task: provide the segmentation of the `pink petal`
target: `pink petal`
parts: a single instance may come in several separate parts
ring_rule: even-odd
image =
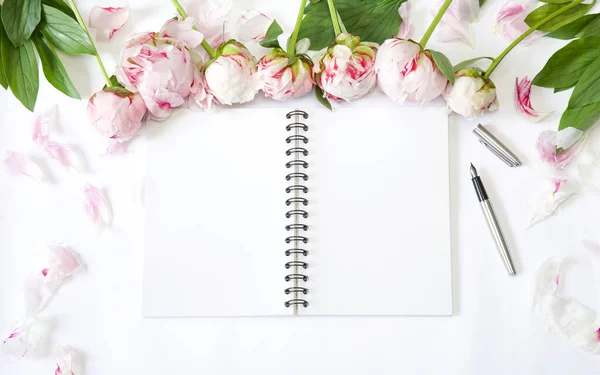
[[[129,140],[123,141],[116,139],[111,138],[108,142],[104,155],[105,156],[121,153],[126,153],[130,142]]]
[[[216,47],[225,40],[230,38],[226,29],[224,34],[224,26],[229,16],[233,4],[233,0],[180,0],[181,4],[187,12],[190,17],[196,19],[196,27],[204,36],[204,37],[211,46]]]
[[[582,149],[585,144],[585,138],[580,130],[573,128],[566,128],[557,133],[554,131],[545,131],[540,134],[537,141],[537,149],[542,161],[551,165],[558,169],[564,169]],[[557,154],[557,148],[566,148],[561,152]]]
[[[7,155],[4,161],[5,166],[9,173],[16,176],[24,176],[32,178],[40,182],[43,182],[47,180],[45,174],[38,164],[24,154],[16,152],[11,151],[7,151]]]
[[[33,316],[28,316],[14,323],[8,337],[1,342],[0,349],[2,352],[15,357],[22,358],[29,354],[35,353],[36,349],[44,344],[47,337],[49,326],[43,321]]]
[[[87,183],[83,188],[84,198],[84,210],[96,225],[106,226],[110,225],[111,219],[111,214],[110,207],[107,200],[99,189]]]
[[[251,9],[244,12],[237,22],[236,26],[238,39],[243,43],[251,41],[258,42],[264,39],[266,32],[272,21],[272,19],[254,9]]]
[[[401,4],[398,10],[400,16],[402,20],[397,36],[399,38],[407,40],[409,39],[412,33],[414,28],[413,23],[409,22],[410,0]]]
[[[56,160],[62,165],[67,168],[72,168],[80,172],[83,166],[82,162],[76,153],[70,147],[55,142],[47,141],[43,146],[48,155],[49,155]]]
[[[510,41],[513,41],[523,33],[529,29],[529,27],[525,21],[526,16],[530,13],[533,2],[524,2],[508,0],[500,9],[496,17],[496,31],[503,37]],[[525,46],[526,45],[543,36],[543,32],[535,31],[522,42]]]
[[[51,129],[56,126],[56,106],[51,106],[50,108],[40,114],[36,114],[33,125],[32,134],[32,138],[35,143],[42,145],[48,140],[49,133]]]
[[[204,38],[201,32],[194,29],[193,28],[196,21],[192,18],[187,18],[184,20],[172,19],[167,21],[163,26],[160,33],[165,37],[184,43],[188,48],[194,48],[201,44]]]
[[[89,17],[89,27],[98,28],[96,38],[99,41],[106,41],[111,40],[116,31],[122,28],[127,21],[130,13],[129,4],[124,7],[107,7],[105,8],[94,6],[90,12]]]
[[[532,82],[525,75],[520,81],[517,76],[515,87],[515,106],[518,113],[525,115],[525,117],[532,121],[537,122],[541,120],[552,112],[539,112],[533,109],[531,102],[531,92]]]
[[[81,375],[81,362],[79,354],[73,350],[67,347],[63,347],[61,350],[61,354],[56,360],[56,366],[55,375]]]
[[[471,32],[471,24],[477,21],[479,14],[479,4],[478,0],[454,0],[450,5],[448,9],[442,18],[435,32],[434,36],[438,41],[443,42],[461,41],[467,45],[472,47]],[[444,1],[440,0],[435,8],[431,10],[432,15],[436,15]]]
[[[568,184],[566,179],[550,179],[552,180],[544,181],[540,189],[532,198],[529,203],[531,212],[531,216],[529,225],[530,227],[544,220],[555,213],[559,206],[563,203],[575,193],[575,190]]]

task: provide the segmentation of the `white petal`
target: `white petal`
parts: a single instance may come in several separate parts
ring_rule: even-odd
[[[556,138],[556,147],[565,149],[565,150],[569,148],[582,138],[584,132],[576,128],[572,127],[568,127],[561,130],[557,133]]]
[[[111,212],[109,202],[104,195],[99,189],[92,185],[87,184],[83,187],[84,199],[84,209],[86,213],[96,225],[106,226],[110,225],[111,219]]]
[[[12,151],[7,151],[7,155],[4,161],[5,166],[8,172],[13,175],[18,176],[24,176],[32,178],[40,182],[48,181],[45,174],[40,166],[34,161],[24,154]]]
[[[558,207],[576,192],[572,186],[564,179],[552,179],[548,181],[544,181],[540,189],[529,202],[531,211],[531,216],[529,225],[530,227],[544,220],[555,213]]]
[[[308,52],[310,45],[310,39],[308,38],[303,38],[299,40],[298,39],[296,46],[296,53],[299,54],[303,54]]]
[[[72,349],[67,347],[61,347],[61,353],[56,360],[56,369],[54,375],[80,375],[82,370],[82,365],[80,355]]]
[[[599,257],[600,257],[600,244],[599,244],[596,242],[589,240],[584,239],[583,241],[582,241],[585,248],[589,250],[594,254]]]
[[[258,42],[264,39],[267,30],[272,21],[272,19],[254,9],[250,9],[242,13],[236,24],[236,31],[237,39],[243,43],[249,42],[251,41]]]
[[[130,13],[129,6],[128,4],[124,7],[105,7],[105,8],[94,6],[90,12],[89,17],[89,26],[98,29],[97,36],[97,41],[107,41],[111,39],[116,31],[122,28],[127,21]]]
[[[10,332],[7,338],[0,342],[0,351],[9,355],[21,358],[35,353],[36,349],[41,348],[45,343],[45,341],[49,328],[48,324],[34,316],[29,316],[24,318],[23,318],[13,324]]]
[[[398,10],[400,16],[402,20],[397,36],[398,38],[408,40],[411,36],[412,32],[414,28],[413,24],[409,20],[409,15],[411,6],[410,4],[410,0],[407,0],[401,4]]]

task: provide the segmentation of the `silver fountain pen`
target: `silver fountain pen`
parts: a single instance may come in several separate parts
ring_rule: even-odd
[[[517,275],[503,234],[492,206],[490,202],[486,191],[475,167],[471,163],[470,170],[473,184],[476,192],[490,231],[494,239],[499,252],[504,262],[510,276]]]

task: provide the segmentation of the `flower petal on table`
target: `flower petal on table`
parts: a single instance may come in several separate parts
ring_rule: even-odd
[[[56,367],[54,375],[81,375],[81,360],[79,354],[70,348],[66,347],[61,347],[61,354],[56,360]]]
[[[577,129],[569,127],[558,132],[552,131],[543,131],[539,136],[537,142],[537,149],[542,161],[551,165],[558,169],[564,169],[582,149],[587,138],[583,136],[583,132]],[[557,148],[564,148],[561,152],[557,154]]]
[[[521,79],[516,78],[515,91],[515,107],[517,112],[523,115],[528,119],[534,122],[539,122],[544,118],[552,112],[539,112],[533,109],[531,102],[531,92],[532,82],[526,76]]]
[[[189,17],[184,20],[171,19],[166,22],[161,29],[161,33],[164,37],[173,39],[179,42],[183,42],[188,48],[194,48],[201,44],[204,38],[203,34],[193,28],[196,22],[194,18]]]
[[[129,140],[125,141],[119,141],[121,140],[111,138],[108,142],[106,148],[104,155],[105,156],[121,153],[125,153],[127,152],[130,141]]]
[[[508,0],[500,9],[496,16],[496,22],[495,31],[499,33],[499,35],[512,42],[513,41],[530,28],[525,21],[526,16],[530,13],[530,9],[533,5],[532,1],[526,2]],[[525,45],[529,44],[534,41],[542,37],[543,33],[535,31],[521,42]]]
[[[84,198],[84,209],[86,213],[96,225],[106,226],[110,225],[111,219],[111,212],[109,204],[103,193],[96,187],[90,184],[86,184],[83,188]]]
[[[28,157],[27,155],[9,150],[4,161],[5,167],[9,173],[15,176],[24,176],[32,178],[39,182],[43,182],[47,180],[45,174],[38,164]]]
[[[50,130],[56,126],[57,116],[56,105],[53,105],[42,113],[36,114],[33,124],[32,133],[32,138],[35,143],[42,145],[48,140]]]
[[[249,9],[242,13],[236,24],[236,32],[238,40],[244,43],[252,41],[259,42],[264,39],[266,32],[272,21],[272,19],[260,12],[254,9]]]
[[[409,21],[409,15],[411,6],[410,5],[410,0],[403,2],[400,6],[398,10],[400,16],[402,20],[398,33],[396,36],[401,39],[408,40],[410,37],[414,29],[414,25]]]
[[[10,332],[7,338],[0,342],[0,351],[4,353],[15,357],[22,358],[35,352],[37,348],[41,347],[46,339],[49,328],[46,322],[43,321],[34,316],[30,316],[23,318],[13,324]]]
[[[129,5],[122,7],[102,7],[94,6],[90,12],[89,17],[89,26],[97,29],[96,40],[105,42],[110,40],[118,30],[122,28],[129,18],[130,12]]]
[[[67,146],[55,142],[47,141],[43,146],[46,153],[56,160],[62,165],[66,168],[72,168],[78,171],[81,171],[83,164],[77,153]]]
[[[544,220],[555,213],[558,207],[574,194],[575,194],[575,190],[568,184],[566,179],[552,179],[548,181],[545,181],[540,189],[530,201],[531,216],[529,226],[530,227]]]
[[[443,16],[434,34],[435,39],[440,42],[460,41],[473,48],[473,43],[471,39],[471,24],[477,21],[479,14],[479,0],[455,0],[450,5],[446,12]],[[436,15],[444,1],[439,1],[436,7],[431,10],[432,15]]]

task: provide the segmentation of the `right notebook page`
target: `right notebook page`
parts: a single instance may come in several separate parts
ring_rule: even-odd
[[[310,291],[306,297],[310,305],[300,311],[300,315],[452,315],[451,254],[449,192],[448,119],[444,108],[401,108],[373,110],[343,108],[333,113],[323,110],[311,110],[307,135],[310,141],[307,145],[309,150],[309,218],[308,269],[304,271],[309,277],[306,286]]]

